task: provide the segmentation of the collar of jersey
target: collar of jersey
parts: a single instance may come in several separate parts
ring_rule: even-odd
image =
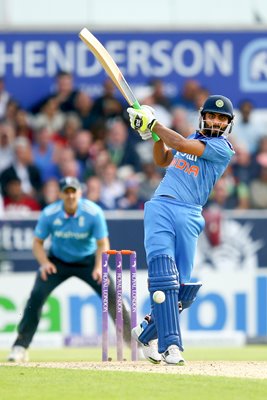
[[[63,204],[63,200],[61,203],[61,217],[66,219],[71,218],[76,218],[80,216],[81,216],[81,212],[80,205],[81,200],[79,200],[78,205],[78,207],[74,215],[72,216],[69,215],[65,212]]]

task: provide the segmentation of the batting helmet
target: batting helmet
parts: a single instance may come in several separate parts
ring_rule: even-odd
[[[201,113],[202,117],[206,112],[217,113],[219,113],[225,115],[226,115],[232,120],[234,116],[233,111],[233,106],[231,101],[227,97],[219,95],[213,95],[208,97],[203,106],[201,109]]]
[[[225,115],[229,118],[229,124],[224,130],[220,130],[219,133],[220,135],[223,134],[226,136],[231,132],[233,124],[233,120],[234,116],[232,103],[229,98],[221,95],[213,95],[209,96],[203,105],[200,110],[200,130],[205,132],[208,136],[213,136],[213,132],[212,129],[208,129],[205,125],[204,116],[207,112],[212,113],[217,113]]]

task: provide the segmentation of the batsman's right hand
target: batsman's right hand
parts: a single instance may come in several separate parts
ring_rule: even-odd
[[[131,107],[128,108],[127,111],[128,112],[131,126],[134,130],[136,130],[141,134],[147,132],[147,130],[152,131],[155,124],[157,122],[155,117],[153,108],[149,106],[145,105],[144,105],[139,109],[135,109]]]

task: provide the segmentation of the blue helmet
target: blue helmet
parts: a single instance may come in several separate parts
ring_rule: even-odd
[[[224,134],[226,137],[231,132],[233,124],[233,120],[234,116],[233,107],[232,103],[229,98],[221,95],[213,95],[208,97],[200,110],[200,130],[205,132],[206,136],[214,136],[214,132],[209,128],[205,125],[204,115],[208,112],[211,113],[217,113],[225,115],[229,118],[229,123],[225,130],[221,129],[218,134],[218,130],[216,136]]]

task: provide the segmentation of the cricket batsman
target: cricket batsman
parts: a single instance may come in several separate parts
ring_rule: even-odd
[[[185,303],[183,308],[190,306],[194,300],[199,286],[190,285],[192,271],[197,242],[198,238],[204,227],[204,219],[202,215],[202,207],[206,202],[216,182],[222,175],[226,169],[234,153],[231,143],[227,139],[232,129],[234,116],[232,103],[227,97],[220,95],[214,95],[207,98],[200,110],[199,128],[187,138],[161,124],[157,119],[152,108],[144,104],[140,109],[128,108],[130,123],[132,128],[138,131],[143,140],[149,140],[154,132],[160,138],[154,143],[153,154],[156,165],[167,168],[165,176],[156,190],[152,199],[145,204],[144,223],[146,256],[148,267],[148,278],[151,306],[151,315],[143,321],[132,332],[132,336],[141,344],[145,357],[153,363],[159,363],[162,359],[166,364],[177,365],[184,364],[184,359],[180,353],[184,351],[180,328],[178,303]]]

